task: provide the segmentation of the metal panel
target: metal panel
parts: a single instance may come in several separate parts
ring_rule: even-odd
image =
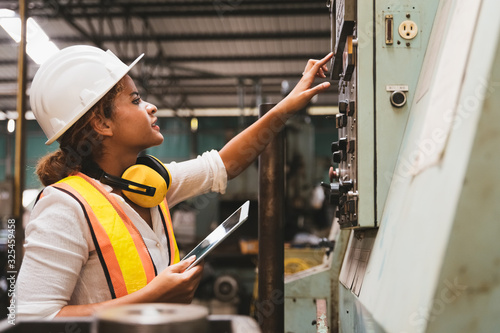
[[[316,322],[316,304],[314,299],[310,297],[301,298],[299,297],[294,298],[285,298],[285,304],[286,314],[292,314],[292,317],[285,316],[285,333],[317,333]]]
[[[350,333],[354,332],[361,333],[382,333],[386,332],[376,321],[371,314],[363,305],[359,300],[350,290],[345,288],[343,285],[339,285],[339,299],[340,301],[339,318],[340,323],[339,332],[344,333]]]
[[[315,299],[326,299],[328,310],[328,321],[331,332],[338,332],[338,323],[339,303],[338,294],[339,286],[338,279],[341,266],[349,239],[350,231],[348,230],[342,231],[334,236],[335,230],[333,230],[329,238],[335,241],[335,245],[334,250],[329,257],[325,258],[323,264],[301,272],[291,275],[285,277],[285,332],[306,332],[311,329],[309,320],[316,309],[314,302]],[[297,306],[297,300],[300,300],[302,306]]]
[[[498,311],[500,304],[498,281],[498,222],[499,181],[497,173],[499,163],[496,151],[499,144],[498,129],[498,100],[500,26],[495,17],[500,10],[498,1],[487,0],[479,1],[448,0],[441,2],[430,42],[438,48],[428,52],[417,91],[422,91],[419,100],[414,99],[398,162],[382,217],[382,222],[371,255],[359,300],[378,323],[388,332],[495,332],[499,324]],[[448,133],[442,126],[434,127],[442,134],[433,137],[430,131],[436,123],[429,115],[439,117],[450,125]],[[420,153],[421,159],[434,162],[420,165],[415,157]],[[453,85],[445,84],[449,78],[454,78]],[[431,143],[436,147],[429,151],[425,150]],[[441,143],[443,150],[437,150]]]
[[[423,3],[416,1],[400,1],[396,4],[391,1],[361,1],[346,0],[337,2],[337,39],[334,75],[340,75],[339,90],[339,109],[341,113],[336,117],[340,140],[337,142],[333,158],[339,169],[339,189],[340,195],[338,217],[343,228],[362,228],[378,226],[384,205],[409,113],[428,40],[437,5],[435,2]],[[412,28],[418,31],[412,39],[403,38],[397,31],[402,22],[412,22]],[[344,8],[357,8],[357,16],[347,15],[342,22]],[[390,31],[386,28],[386,17],[391,17]],[[402,98],[401,102],[395,104],[395,97]],[[390,43],[386,42],[386,34],[390,34]]]
[[[364,230],[357,230],[352,233],[351,237],[339,278],[339,281],[343,284],[345,288],[350,289],[357,296],[359,296],[361,289],[371,251],[376,237],[377,231],[376,229],[368,229]]]

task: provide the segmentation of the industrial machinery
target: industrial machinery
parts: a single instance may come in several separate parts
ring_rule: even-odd
[[[339,110],[331,135],[339,139],[332,143],[332,160],[336,177],[328,187],[330,201],[338,208],[329,238],[335,245],[333,250],[321,256],[320,265],[285,276],[283,296],[280,283],[271,284],[264,273],[272,272],[272,282],[283,282],[281,272],[272,265],[285,260],[280,253],[269,254],[274,246],[269,246],[259,261],[259,287],[268,297],[260,297],[258,323],[268,318],[282,316],[280,306],[284,303],[284,333],[329,332],[395,332],[399,333],[496,332],[500,324],[500,243],[497,238],[500,233],[500,153],[500,114],[497,109],[500,105],[500,1],[494,0],[328,0],[332,30],[331,47],[335,54],[331,66],[331,80],[338,84]],[[208,328],[215,333],[233,328],[247,332],[251,331],[235,317],[208,317]],[[266,213],[273,223],[264,223],[262,244],[278,244],[282,223]],[[95,320],[78,322],[54,320],[46,331],[74,330],[89,331]],[[221,299],[238,294],[235,281],[227,276],[218,280],[218,294]],[[277,212],[283,205],[275,200],[285,185],[268,182],[268,200],[262,200]],[[32,331],[36,322],[0,327],[5,332]],[[264,172],[279,174],[283,168],[276,167],[277,154],[269,154]],[[243,317],[244,322],[257,331],[256,322]]]
[[[331,201],[339,206],[335,219],[342,231],[331,235],[336,241],[335,251],[321,265],[285,278],[285,332],[494,332],[500,323],[496,314],[500,308],[498,256],[500,245],[495,238],[499,234],[500,160],[496,147],[500,144],[499,114],[496,110],[500,103],[500,23],[496,17],[500,11],[500,2],[493,0],[468,1],[464,0],[417,1],[331,0],[329,4],[332,18],[332,45],[335,55],[332,65],[332,79],[339,81],[339,114],[335,117],[339,140],[332,144],[332,157],[338,179],[329,186]],[[327,303],[321,323],[317,315],[321,310],[319,299]]]
[[[339,208],[337,212],[338,221],[342,228],[354,228],[377,227],[379,223],[416,89],[418,79],[438,2],[404,1],[372,1],[340,0],[331,2],[332,20],[332,47],[335,53],[331,71],[331,79],[339,81],[339,114],[335,117],[339,141],[332,143],[333,162],[337,167],[338,184],[333,190]]]
[[[100,333],[118,332],[139,333],[177,332],[194,333],[212,333],[227,332],[256,333],[261,332],[255,320],[247,316],[227,315],[209,315],[207,308],[198,305],[184,304],[146,303],[142,304],[131,304],[108,308],[104,310],[96,312],[94,316],[84,317],[60,317],[52,319],[28,320],[14,320],[13,324],[6,320],[0,322],[0,332],[36,332],[40,333],[59,332]]]

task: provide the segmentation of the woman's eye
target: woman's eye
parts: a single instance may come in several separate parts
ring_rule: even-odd
[[[136,105],[140,104],[141,100],[140,96],[139,98],[135,99],[132,101],[134,105],[135,103]]]

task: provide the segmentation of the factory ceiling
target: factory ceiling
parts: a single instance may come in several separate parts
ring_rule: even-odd
[[[296,84],[308,59],[322,57],[330,51],[330,30],[329,11],[324,0],[283,0],[279,1],[253,0],[183,0],[165,1],[151,0],[139,1],[117,0],[49,0],[45,1],[27,1],[28,16],[34,18],[52,40],[61,49],[74,44],[88,44],[111,50],[126,63],[131,63],[140,53],[145,53],[145,57],[131,72],[144,98],[157,105],[159,109],[179,110],[184,109],[209,109],[226,108],[235,110],[254,107],[262,102],[275,103],[281,99],[283,80]],[[4,30],[0,28],[0,112],[16,110],[17,68],[18,46]],[[336,102],[334,88],[324,94],[315,101],[316,106],[332,106]],[[27,84],[28,88],[38,65],[28,58]],[[18,12],[18,1],[0,0],[0,7]]]

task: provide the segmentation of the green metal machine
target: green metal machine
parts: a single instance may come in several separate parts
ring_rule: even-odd
[[[500,2],[494,0],[388,1],[338,0],[329,2],[332,18],[332,47],[336,55],[332,65],[332,79],[339,79],[339,113],[336,120],[339,141],[332,144],[334,165],[337,169],[338,181],[331,184],[331,198],[339,206],[334,223],[342,230],[330,237],[337,242],[333,254],[325,258],[322,265],[285,278],[285,332],[496,332],[500,319],[496,314],[500,309],[500,243],[495,239],[500,233],[500,175],[500,155],[496,149],[500,144],[500,113],[495,112],[500,103]],[[326,310],[318,306],[327,303]]]

